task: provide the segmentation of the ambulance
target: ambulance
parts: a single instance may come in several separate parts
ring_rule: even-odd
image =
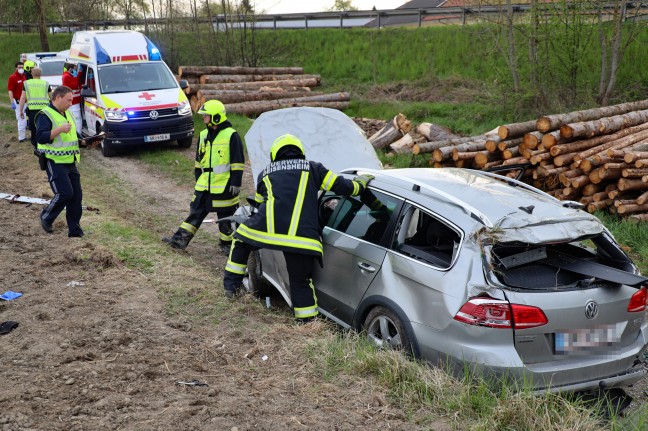
[[[82,85],[82,135],[94,136],[104,132],[101,150],[105,157],[112,157],[122,148],[138,144],[177,141],[180,147],[187,148],[191,146],[194,130],[191,107],[183,90],[188,84],[184,79],[178,83],[170,69],[163,61],[159,49],[144,35],[135,31],[79,31],[74,34],[69,53],[70,61],[78,63],[79,75]]]

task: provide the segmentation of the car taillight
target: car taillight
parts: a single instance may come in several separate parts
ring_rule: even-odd
[[[518,304],[510,304],[506,301],[498,300],[488,297],[477,297],[471,299],[463,305],[454,317],[455,320],[472,325],[496,328],[506,328],[525,329],[544,325],[548,323],[548,319],[544,313],[540,308],[536,307]]]
[[[634,293],[630,299],[627,310],[629,312],[642,312],[646,310],[646,302],[648,299],[648,292],[645,285]]]

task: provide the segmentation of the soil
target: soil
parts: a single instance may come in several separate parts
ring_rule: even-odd
[[[82,150],[81,170],[85,205],[98,208],[99,212],[85,210],[82,222],[86,235],[82,238],[67,238],[64,213],[54,222],[54,234],[46,234],[38,222],[42,205],[27,205],[0,200],[0,293],[10,290],[24,294],[18,299],[0,302],[0,321],[17,321],[19,326],[0,338],[0,430],[263,430],[452,429],[441,421],[425,426],[412,421],[412,415],[393,403],[383,389],[366,378],[341,374],[326,379],[306,353],[309,344],[336,336],[331,324],[319,322],[300,326],[293,323],[292,315],[278,298],[272,298],[272,309],[266,309],[263,302],[247,296],[232,302],[223,297],[221,279],[226,257],[215,252],[216,225],[206,223],[185,253],[172,251],[157,239],[172,233],[186,216],[193,184],[181,185],[130,155],[107,159],[91,148]],[[52,192],[27,143],[19,143],[10,131],[16,124],[4,120],[0,129],[0,192],[35,197],[51,198]],[[105,238],[109,223],[129,223],[155,237],[160,249],[147,258],[153,262],[149,271],[129,264],[129,257],[115,252],[114,244],[129,246],[130,238]],[[195,149],[181,150],[172,145],[165,150],[178,152],[178,157],[191,157]],[[249,168],[244,189],[252,189]],[[210,300],[191,302],[196,297]]]

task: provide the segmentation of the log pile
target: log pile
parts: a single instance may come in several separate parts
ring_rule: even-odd
[[[428,158],[428,164],[433,167],[466,167],[480,169],[519,164],[530,164],[524,174],[523,180],[561,200],[579,201],[590,212],[605,210],[628,218],[633,221],[648,221],[648,100],[600,108],[542,117],[536,120],[503,125],[493,131],[478,136],[437,139],[422,139],[414,142],[390,147],[396,151],[405,148],[416,156]],[[398,137],[394,130],[400,130],[399,143],[404,134],[395,116],[382,136]],[[377,148],[385,148],[382,141],[380,146],[373,145]]]
[[[177,78],[188,80],[189,86],[185,90],[194,112],[208,100],[217,99],[224,103],[228,113],[236,113],[249,116],[258,115],[266,111],[288,107],[302,106],[325,107],[340,109],[348,108],[350,97],[347,92],[328,94],[311,90],[320,85],[321,76],[313,74],[304,74],[303,68],[297,67],[238,67],[204,66],[179,66]]]

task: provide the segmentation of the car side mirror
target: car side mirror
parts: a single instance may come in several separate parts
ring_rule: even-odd
[[[189,87],[189,84],[187,80],[185,79],[181,79],[179,82],[180,88],[184,90],[185,89]]]
[[[96,97],[96,93],[86,85],[83,85],[80,93],[81,97]]]

